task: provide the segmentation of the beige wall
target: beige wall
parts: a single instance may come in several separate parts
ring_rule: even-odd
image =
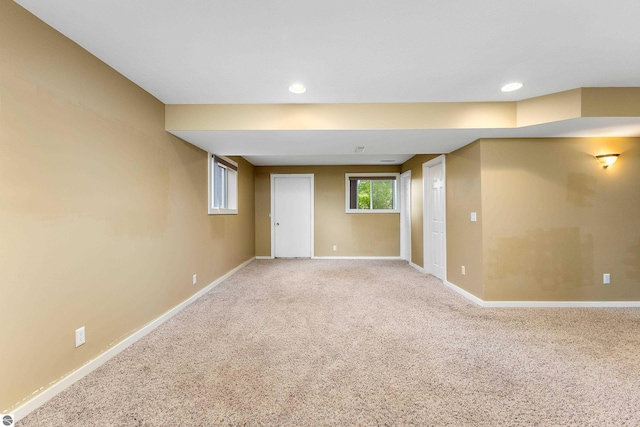
[[[314,217],[315,221],[314,248],[315,256],[399,256],[399,214],[345,214],[345,173],[358,172],[400,172],[400,166],[304,166],[300,167],[255,167],[255,195],[256,213],[255,220],[256,256],[271,256],[270,217],[270,174],[314,174],[315,188]],[[337,245],[337,251],[332,250],[332,245]]]
[[[466,102],[455,103],[438,102],[434,103],[378,103],[338,104],[242,104],[220,105],[166,105],[166,131],[202,130],[360,130],[383,129],[452,129],[471,128],[512,127],[516,125],[517,115],[517,104],[508,102]]]
[[[438,156],[437,154],[423,154],[414,156],[403,164],[401,168],[402,174],[411,170],[411,262],[421,267],[424,267],[423,220],[423,191],[422,164]]]
[[[483,218],[481,192],[481,146],[479,140],[446,156],[447,216],[447,280],[483,300],[482,230]],[[470,222],[470,212],[477,212],[477,222]],[[465,276],[461,272],[461,266],[465,266]]]
[[[319,256],[399,256],[399,214],[345,214],[344,172],[400,172],[400,167],[254,167],[240,158],[240,215],[212,216],[206,215],[207,161],[204,152],[164,132],[165,105],[12,2],[0,2],[0,90],[0,293],[3,303],[0,337],[4,351],[0,351],[0,411],[9,412],[41,389],[73,371],[253,255],[270,255],[269,208],[269,173],[315,173],[315,254]],[[484,140],[447,156],[448,214],[448,277],[452,282],[487,300],[640,300],[640,258],[640,139]],[[401,167],[412,172],[412,261],[422,266],[422,217],[421,164],[431,156],[416,156]],[[592,155],[609,151],[622,152],[619,162],[606,171],[597,165]],[[87,343],[76,350],[72,332],[81,325],[87,327]],[[581,107],[597,110],[604,102],[600,94],[597,101]],[[601,285],[602,273],[612,273],[612,285]],[[478,211],[478,224],[467,221],[470,210]],[[191,285],[191,274],[198,274],[198,286]],[[459,275],[460,265],[467,266],[467,276]],[[516,108],[509,107],[510,121]],[[478,256],[478,238],[483,242]]]
[[[556,138],[552,139],[488,139],[478,141],[447,155],[447,277],[450,282],[487,301],[623,301],[640,299],[640,186],[640,138]],[[595,161],[594,154],[621,153],[619,162],[605,170]],[[611,273],[611,285],[602,285],[603,273]],[[478,223],[469,222],[469,213],[478,211]],[[466,266],[466,276],[461,275],[460,266]]]
[[[630,87],[624,88],[618,87],[610,88],[582,88],[581,108],[583,117],[636,117],[640,116],[640,88],[636,87]]]
[[[640,88],[626,87],[608,87],[606,88],[580,88],[523,100],[517,102],[517,127],[529,126],[544,123],[556,122],[583,117],[637,117],[640,113]]]
[[[204,152],[164,132],[163,104],[9,0],[0,4],[0,96],[0,289],[3,316],[0,322],[0,412],[9,412],[37,392],[74,370],[254,255],[254,210],[253,167],[241,158],[239,216],[207,216],[207,159]],[[74,330],[85,325],[87,344],[74,348]],[[198,274],[198,285],[191,285],[192,274]]]
[[[312,104],[172,105],[166,105],[166,131],[207,130],[306,130],[437,129],[450,129],[509,128],[556,122],[583,117],[637,117],[640,113],[640,88],[610,88],[579,88],[514,102],[406,103]]]
[[[582,89],[575,89],[567,91],[561,92],[523,100],[517,102],[517,126],[522,127],[545,123],[567,120],[581,117]]]
[[[555,139],[482,140],[482,218],[484,249],[484,284],[486,300],[603,300],[640,300],[640,138],[559,138]],[[592,156],[607,152],[621,153],[619,161],[608,169],[603,169]],[[602,273],[611,273],[611,285],[602,285]]]

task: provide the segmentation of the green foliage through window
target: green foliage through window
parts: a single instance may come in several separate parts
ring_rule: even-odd
[[[371,181],[368,180],[364,181],[358,180],[357,183],[358,192],[357,190],[358,198],[358,209],[370,209],[371,203],[371,193],[370,195],[371,187]]]
[[[350,180],[350,188],[351,198],[350,209],[367,210],[395,210],[395,194],[396,180],[391,177],[378,178],[368,177],[362,177],[362,179],[353,176]]]

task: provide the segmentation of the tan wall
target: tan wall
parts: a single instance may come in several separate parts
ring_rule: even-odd
[[[637,117],[640,113],[640,88],[606,87],[608,88],[580,88],[523,100],[517,102],[517,126],[521,127],[584,117]]]
[[[561,92],[528,99],[522,100],[517,102],[517,126],[522,127],[545,123],[567,120],[581,117],[581,106],[583,89],[574,89],[567,91]]]
[[[446,156],[447,216],[447,280],[465,290],[478,297],[483,299],[482,231],[483,217],[481,191],[481,145],[479,140]],[[471,212],[477,212],[477,222],[471,222],[470,217]],[[461,266],[465,266],[465,276],[461,272]]]
[[[411,262],[421,267],[424,267],[423,220],[423,191],[422,164],[438,156],[437,154],[423,154],[414,156],[403,164],[401,168],[402,174],[411,170]]]
[[[38,390],[60,379],[254,255],[254,223],[253,166],[240,159],[240,214],[236,216],[207,216],[207,159],[204,152],[164,132],[164,105],[11,1],[0,2],[0,146],[0,292],[3,310],[0,325],[0,412],[9,412]],[[74,330],[85,325],[87,344],[74,348]],[[192,286],[192,274],[198,274],[198,285]]]
[[[484,283],[486,300],[568,300],[585,301],[640,300],[640,152],[640,138],[580,138],[553,139],[482,140],[482,216],[484,248]],[[621,153],[619,161],[605,171],[592,156],[606,152]],[[602,273],[611,273],[611,285],[602,285]]]
[[[582,88],[581,108],[583,117],[636,117],[640,116],[640,88],[622,88],[618,87],[610,88]]]
[[[166,105],[166,130],[172,131],[189,130],[301,130],[320,129],[324,130],[419,129],[515,127],[517,117],[517,104],[508,102],[473,102],[449,103],[440,102],[436,103],[394,103],[324,104],[243,104],[221,105]]]
[[[314,174],[315,189],[314,218],[315,222],[314,247],[315,256],[399,256],[399,214],[345,214],[345,173],[370,172],[399,172],[401,167],[395,166],[305,166],[301,167],[255,167],[255,192],[256,215],[255,220],[256,256],[271,256],[270,217],[270,174]],[[337,251],[332,250],[332,245],[337,245]]]

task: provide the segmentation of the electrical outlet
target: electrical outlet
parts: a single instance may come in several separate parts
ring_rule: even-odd
[[[476,222],[477,220],[477,213],[475,212],[471,212],[470,217],[470,221],[472,222]]]
[[[603,276],[603,284],[607,285],[610,284],[610,279],[611,281],[610,275],[609,273],[605,273]]]
[[[465,266],[461,266],[461,273],[462,275],[466,275],[466,270]]]
[[[196,285],[197,283],[197,274],[194,274],[193,277],[192,282],[193,280],[193,285]]]
[[[337,245],[333,245],[333,251],[337,251]]]
[[[75,346],[76,348],[84,344],[85,342],[85,328],[84,326],[80,328],[78,328],[75,332],[75,342],[76,342]]]

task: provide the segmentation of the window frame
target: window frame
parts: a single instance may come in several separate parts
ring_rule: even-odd
[[[208,214],[213,215],[234,215],[238,214],[238,163],[224,156],[216,155],[212,153],[208,153]],[[225,187],[222,196],[225,200],[227,205],[226,207],[218,207],[214,206],[217,199],[215,195],[216,187],[216,170],[221,168],[225,170]]]
[[[350,214],[356,213],[359,214],[377,214],[400,213],[399,195],[398,188],[400,173],[388,172],[382,172],[378,173],[345,173],[345,213]],[[353,178],[373,178],[373,180],[378,180],[383,177],[393,177],[394,184],[393,193],[393,209],[353,209],[350,204],[351,200],[351,189],[350,184]]]

